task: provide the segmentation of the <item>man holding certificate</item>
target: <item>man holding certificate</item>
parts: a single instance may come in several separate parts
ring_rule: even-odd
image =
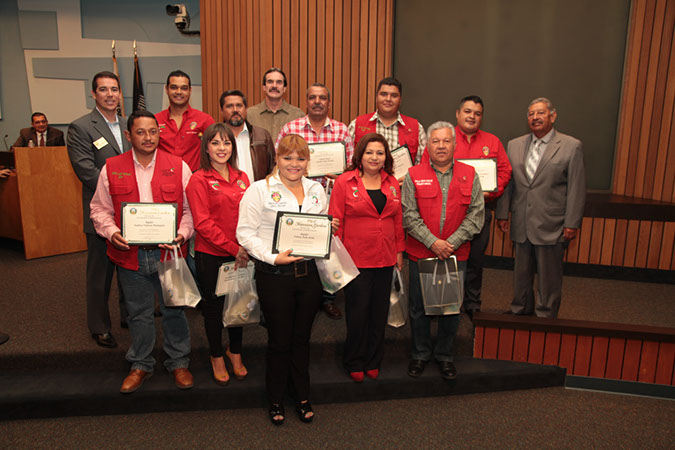
[[[420,376],[429,360],[433,357],[439,363],[441,375],[444,379],[455,379],[456,369],[453,363],[452,345],[459,325],[459,314],[438,316],[438,335],[436,343],[433,347],[430,331],[432,316],[426,316],[422,296],[418,260],[436,257],[442,261],[456,255],[459,270],[464,271],[470,248],[470,241],[482,228],[484,217],[484,202],[480,183],[473,167],[453,160],[455,141],[454,127],[449,122],[436,122],[428,128],[428,151],[430,159],[410,168],[402,187],[403,225],[409,234],[406,249],[410,259],[409,272],[410,276],[409,303],[412,340],[411,360],[407,372],[412,377]]]
[[[369,133],[375,132],[382,135],[387,141],[394,159],[394,176],[402,180],[408,168],[417,163],[427,144],[427,138],[423,127],[416,119],[403,115],[399,112],[402,96],[402,84],[398,79],[391,77],[386,77],[379,82],[376,97],[376,106],[377,110],[373,113],[361,115],[352,121],[349,125],[349,132],[356,145],[363,136]]]
[[[336,179],[338,175],[345,171],[347,162],[352,160],[354,151],[354,143],[346,125],[328,117],[331,104],[330,90],[318,82],[309,87],[306,94],[307,116],[287,123],[282,129],[274,147],[278,149],[280,141],[289,134],[297,134],[304,138],[310,146],[311,161],[308,167],[308,177],[326,187],[328,183],[327,179]],[[324,293],[322,309],[329,318],[337,320],[342,317],[342,313],[335,304],[335,294]],[[314,178],[313,174],[320,174]]]
[[[482,278],[485,250],[489,242],[490,226],[497,199],[502,195],[511,178],[511,166],[501,141],[494,135],[480,129],[483,115],[483,100],[477,96],[467,96],[460,101],[456,116],[457,121],[456,134],[456,146],[454,156],[455,160],[472,165],[480,178],[486,208],[484,224],[480,232],[472,239],[470,253],[467,264],[464,288],[463,309],[472,320],[475,311],[480,311]]]
[[[193,387],[193,378],[187,367],[189,362],[190,338],[187,320],[182,309],[165,307],[157,267],[162,251],[170,250],[173,244],[182,245],[193,235],[193,221],[184,191],[192,174],[188,165],[176,156],[157,150],[159,138],[159,126],[154,116],[148,111],[137,111],[129,116],[125,133],[133,151],[108,159],[102,170],[91,205],[91,218],[98,234],[107,239],[107,255],[118,267],[118,275],[124,292],[132,343],[126,358],[131,364],[131,371],[122,384],[120,393],[131,393],[138,389],[153,372],[155,360],[152,356],[155,341],[154,298],[157,293],[162,314],[164,349],[168,356],[164,364],[174,376],[176,386],[183,389]]]

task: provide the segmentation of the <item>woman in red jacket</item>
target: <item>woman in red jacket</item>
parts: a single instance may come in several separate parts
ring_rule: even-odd
[[[216,297],[215,292],[219,268],[223,263],[235,261],[237,268],[247,266],[248,254],[238,243],[235,236],[238,219],[239,203],[249,184],[248,176],[237,168],[237,151],[235,138],[230,128],[222,123],[216,123],[209,126],[204,133],[201,146],[201,168],[192,175],[186,191],[196,230],[195,253],[197,275],[204,298],[202,305],[205,329],[209,345],[214,379],[217,384],[226,385],[230,378],[224,361],[222,340],[224,296]],[[228,327],[229,347],[225,352],[233,368],[234,376],[238,379],[244,379],[248,373],[241,359],[242,336],[242,327]]]
[[[345,287],[347,334],[342,362],[354,381],[361,382],[367,376],[373,379],[377,378],[384,351],[384,336],[389,308],[389,302],[394,264],[402,269],[405,242],[402,220],[401,195],[398,182],[393,175],[393,161],[386,139],[378,133],[369,133],[361,138],[356,147],[352,161],[351,170],[338,177],[331,195],[329,213],[339,220],[339,227],[336,234],[342,241],[360,272],[359,276]]]

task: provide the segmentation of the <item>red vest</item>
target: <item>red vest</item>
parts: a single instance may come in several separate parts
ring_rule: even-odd
[[[440,226],[442,205],[442,191],[435,172],[429,163],[421,163],[409,169],[409,174],[415,186],[415,194],[420,216],[432,234],[442,239],[446,239],[454,233],[463,221],[471,201],[471,195],[475,173],[475,169],[468,165],[454,161],[452,180],[449,186],[447,197],[445,219],[443,229],[439,230]],[[419,259],[437,257],[434,253],[419,241],[408,235],[406,245],[406,250],[411,260],[415,261]],[[470,240],[457,248],[454,254],[460,262],[468,259],[470,248]]]
[[[151,184],[153,201],[157,203],[177,203],[177,230],[180,226],[183,204],[182,171],[183,167],[181,158],[157,149],[155,161],[155,167]],[[114,217],[117,225],[121,230],[121,202],[140,202],[140,197],[134,167],[133,150],[111,158],[106,161],[106,169],[109,182],[109,190],[114,207]],[[130,270],[138,270],[138,246],[131,245],[129,251],[118,250],[107,240],[107,255],[115,264]],[[187,248],[184,244],[181,249],[185,257]]]
[[[413,162],[414,164],[419,145],[419,124],[417,120],[408,116],[400,115],[406,125],[402,126],[399,122],[398,134],[400,146],[407,144]],[[355,129],[354,144],[356,145],[361,138],[366,134],[376,131],[376,121],[370,121],[374,113],[359,116],[356,118]],[[393,148],[389,150],[395,150]]]

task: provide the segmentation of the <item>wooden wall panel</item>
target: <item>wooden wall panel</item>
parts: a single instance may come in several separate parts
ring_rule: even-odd
[[[632,5],[624,78],[612,191],[616,194],[670,202],[675,202],[673,187],[675,151],[672,150],[675,101],[675,0],[633,0]]]
[[[305,108],[304,94],[308,86],[316,82],[325,83],[332,93],[331,117],[347,124],[358,115],[375,110],[375,88],[379,79],[392,74],[394,0],[200,0],[202,59],[203,99],[204,110],[215,118],[220,118],[218,100],[221,93],[228,89],[242,89],[248,98],[250,106],[262,101],[262,75],[269,67],[278,67],[285,71],[289,81],[286,100],[302,109]]]

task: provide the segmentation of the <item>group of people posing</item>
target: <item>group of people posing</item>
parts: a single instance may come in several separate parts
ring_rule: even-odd
[[[438,336],[432,344],[430,316],[425,315],[417,260],[456,257],[459,270],[465,272],[464,310],[471,318],[480,308],[483,259],[495,207],[500,230],[506,231],[509,210],[512,216],[512,236],[516,244],[516,290],[510,312],[555,317],[560,304],[563,251],[582,221],[584,183],[581,143],[552,129],[557,114],[549,100],[540,97],[528,107],[529,134],[510,143],[508,155],[497,137],[480,130],[484,104],[478,96],[465,97],[457,106],[457,127],[446,121],[435,122],[425,130],[417,120],[399,113],[403,85],[393,77],[378,83],[376,112],[357,117],[349,126],[329,118],[331,96],[328,87],[314,83],[306,92],[306,114],[283,99],[288,81],[283,71],[274,67],[263,75],[264,101],[248,109],[246,95],[238,90],[226,90],[220,99],[223,123],[189,106],[191,87],[189,76],[180,70],[169,74],[165,88],[171,107],[155,115],[147,111],[135,111],[126,120],[116,113],[120,98],[119,81],[110,71],[96,74],[91,85],[96,108],[70,125],[66,141],[73,168],[83,184],[83,204],[88,247],[87,274],[88,323],[93,338],[100,346],[115,347],[107,302],[112,276],[117,267],[121,298],[121,317],[133,340],[126,356],[132,367],[121,388],[121,393],[134,393],[153,372],[155,297],[159,297],[167,367],[180,389],[194,386],[189,368],[190,333],[183,309],[164,306],[156,265],[173,246],[130,246],[121,233],[121,206],[123,202],[175,203],[179,206],[175,242],[186,256],[193,234],[196,275],[203,298],[201,306],[215,383],[226,385],[230,380],[227,361],[235,378],[244,379],[248,373],[242,359],[242,327],[227,327],[228,345],[223,347],[223,310],[227,297],[215,295],[219,267],[231,261],[240,269],[254,262],[257,291],[267,330],[266,381],[270,421],[279,426],[285,419],[284,398],[287,385],[292,385],[299,419],[310,423],[315,416],[310,403],[309,344],[313,322],[320,309],[336,320],[342,316],[331,295],[323,291],[315,259],[292,256],[292,249],[273,254],[272,244],[277,211],[331,214],[333,233],[340,238],[360,272],[344,289],[347,334],[342,361],[347,375],[356,382],[378,378],[384,352],[384,339],[394,267],[403,268],[405,254],[409,260],[409,305],[412,346],[408,375],[417,378],[434,359],[444,380],[456,378],[452,346],[460,315],[438,316]],[[311,156],[310,143],[344,141],[347,171],[341,175],[309,179],[306,175]],[[496,188],[484,192],[475,168],[461,159],[495,158],[497,170]],[[401,179],[394,178],[392,150],[406,144],[414,164]],[[539,294],[535,300],[532,284],[535,270],[539,272]]]

